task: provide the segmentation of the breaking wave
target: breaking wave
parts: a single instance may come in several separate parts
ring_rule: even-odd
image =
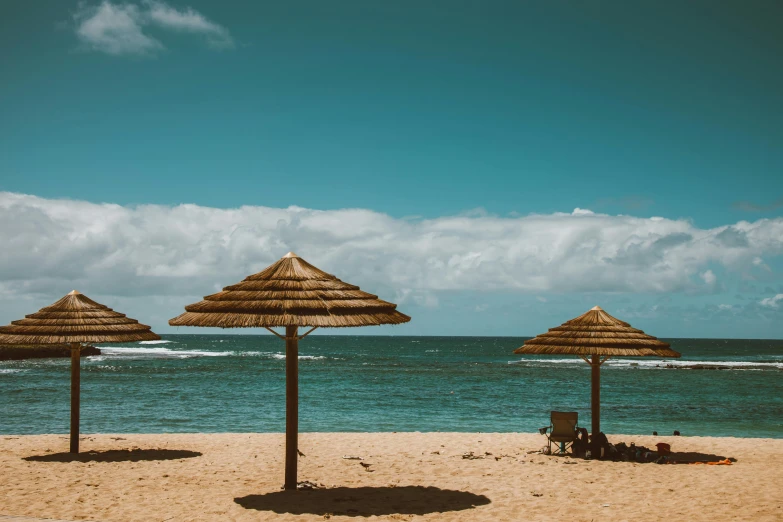
[[[174,350],[163,347],[158,348],[128,347],[101,347],[102,355],[109,356],[130,356],[179,358],[198,357],[216,357],[232,355],[234,352],[223,351],[189,350]]]
[[[692,360],[627,358],[629,359],[610,359],[603,366],[617,368],[660,369],[724,370],[783,370],[783,361],[779,362],[767,360],[761,361],[718,361],[712,360],[706,361]],[[586,365],[581,359],[575,357],[560,359],[523,359],[507,362],[511,364],[520,364],[526,366],[542,367],[559,365],[576,366]]]
[[[253,351],[225,351],[203,350],[172,349],[164,347],[113,346],[101,348],[102,355],[90,358],[96,361],[104,360],[106,357],[141,358],[177,358],[208,357],[226,357],[230,356],[247,357],[259,357],[278,360],[285,359],[285,354],[277,352]],[[325,356],[300,355],[298,360],[323,360],[329,358]]]

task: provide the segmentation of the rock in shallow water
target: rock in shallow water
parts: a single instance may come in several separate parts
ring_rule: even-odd
[[[16,346],[8,345],[0,346],[0,361],[11,360],[20,360],[40,358],[68,358],[71,354],[69,345],[65,344],[57,344],[55,345],[46,345],[32,346],[22,345]],[[92,346],[82,347],[80,357],[99,355],[101,354],[100,349]]]

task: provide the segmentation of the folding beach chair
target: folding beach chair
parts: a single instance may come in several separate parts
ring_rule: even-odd
[[[548,440],[548,444],[550,455],[552,452],[552,443],[557,443],[558,454],[565,454],[568,447],[572,446],[578,435],[577,427],[578,419],[578,412],[561,412],[551,411],[550,426],[544,427],[539,429],[540,433],[546,435]]]

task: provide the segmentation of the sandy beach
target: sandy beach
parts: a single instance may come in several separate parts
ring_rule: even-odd
[[[155,434],[89,435],[82,438],[83,454],[74,462],[67,453],[68,441],[64,435],[7,436],[0,437],[0,515],[22,515],[73,520],[122,521],[263,520],[348,520],[360,517],[381,520],[658,520],[665,517],[690,520],[783,520],[783,469],[779,464],[783,455],[783,440],[692,437],[610,436],[612,442],[626,441],[649,446],[662,441],[672,443],[672,450],[696,459],[736,458],[732,465],[665,465],[581,460],[527,453],[542,448],[544,437],[537,434],[497,433],[307,433],[300,435],[300,478],[324,486],[315,490],[283,493],[283,434]],[[462,458],[467,452],[482,458]],[[342,457],[363,457],[361,461]]]

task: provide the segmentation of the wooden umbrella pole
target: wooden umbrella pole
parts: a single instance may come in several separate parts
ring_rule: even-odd
[[[79,343],[71,343],[71,401],[70,424],[70,453],[79,454],[79,435],[80,413],[80,350],[81,348]]]
[[[591,368],[592,379],[591,380],[591,408],[592,428],[593,446],[592,451],[595,459],[600,457],[600,448],[597,442],[597,436],[600,431],[600,368],[601,364],[599,355],[592,355]]]
[[[285,490],[297,490],[298,437],[298,326],[286,326],[286,436],[285,465],[285,481],[284,486]]]

